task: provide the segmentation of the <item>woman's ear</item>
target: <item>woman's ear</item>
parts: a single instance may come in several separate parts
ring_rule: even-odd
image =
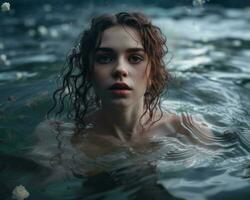
[[[152,84],[152,82],[151,77],[149,77],[149,81],[148,84],[150,88]]]
[[[152,80],[151,75],[150,73],[148,76],[147,84],[147,88],[150,88],[152,84]]]
[[[145,95],[148,95],[152,84],[151,78],[149,76],[147,83],[147,85]]]

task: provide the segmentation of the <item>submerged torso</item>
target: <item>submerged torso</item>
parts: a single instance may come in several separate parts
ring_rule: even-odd
[[[34,148],[32,154],[34,159],[39,158],[38,162],[50,167],[62,170],[62,173],[69,172],[85,175],[94,175],[104,171],[112,170],[115,166],[123,163],[139,165],[150,165],[163,156],[168,156],[172,159],[184,159],[192,155],[202,153],[204,148],[210,150],[203,152],[209,152],[213,151],[209,143],[209,138],[214,136],[208,134],[204,128],[199,128],[198,124],[192,122],[192,118],[188,116],[179,116],[171,114],[172,115],[165,115],[146,132],[134,136],[127,142],[121,141],[114,135],[107,132],[103,132],[97,127],[91,126],[91,122],[84,130],[76,132],[76,126],[72,123],[67,123],[60,121],[47,121],[39,125],[36,131],[38,138],[38,142]],[[198,137],[204,135],[206,137]],[[209,144],[206,146],[206,141]]]

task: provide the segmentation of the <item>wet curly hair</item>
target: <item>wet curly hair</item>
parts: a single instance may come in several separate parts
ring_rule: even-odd
[[[83,124],[84,118],[90,112],[97,110],[101,107],[100,102],[93,88],[91,77],[92,78],[95,51],[99,46],[101,42],[103,32],[107,29],[114,26],[127,26],[133,28],[139,33],[145,52],[149,59],[149,63],[151,66],[150,76],[151,84],[148,84],[146,92],[145,91],[144,106],[145,110],[140,119],[140,121],[145,114],[149,113],[149,118],[143,125],[151,121],[154,113],[158,107],[161,112],[161,116],[157,121],[161,119],[163,113],[160,106],[161,95],[166,88],[170,76],[165,66],[164,57],[168,51],[166,44],[166,38],[162,33],[159,27],[153,25],[145,15],[140,13],[133,13],[122,12],[114,14],[106,14],[93,18],[89,28],[80,34],[80,39],[72,49],[67,57],[66,64],[60,78],[61,80],[61,84],[53,95],[53,99],[54,103],[49,112],[55,111],[55,115],[60,115],[67,109],[67,117],[74,120],[78,124]]]

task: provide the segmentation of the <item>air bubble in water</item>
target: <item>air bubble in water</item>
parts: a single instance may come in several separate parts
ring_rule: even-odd
[[[0,57],[0,66],[2,64],[6,66],[9,66],[10,65],[10,61],[8,60],[6,55],[5,54],[1,54]]]
[[[38,28],[38,32],[41,36],[45,36],[48,35],[48,29],[44,26],[39,26]]]
[[[59,34],[57,30],[55,29],[51,29],[50,32],[51,37],[56,38],[60,37],[59,36]]]

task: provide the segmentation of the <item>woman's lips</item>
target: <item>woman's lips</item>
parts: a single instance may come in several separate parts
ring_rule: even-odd
[[[125,95],[129,94],[131,90],[125,89],[114,89],[110,90],[112,94],[119,95]]]
[[[111,90],[120,89],[120,90],[124,89],[128,90],[132,89],[124,82],[116,82],[108,88]]]
[[[130,93],[131,89],[132,90],[126,83],[122,82],[118,82],[114,83],[111,87],[110,85],[109,89],[110,90],[112,94],[120,96],[125,96]]]

